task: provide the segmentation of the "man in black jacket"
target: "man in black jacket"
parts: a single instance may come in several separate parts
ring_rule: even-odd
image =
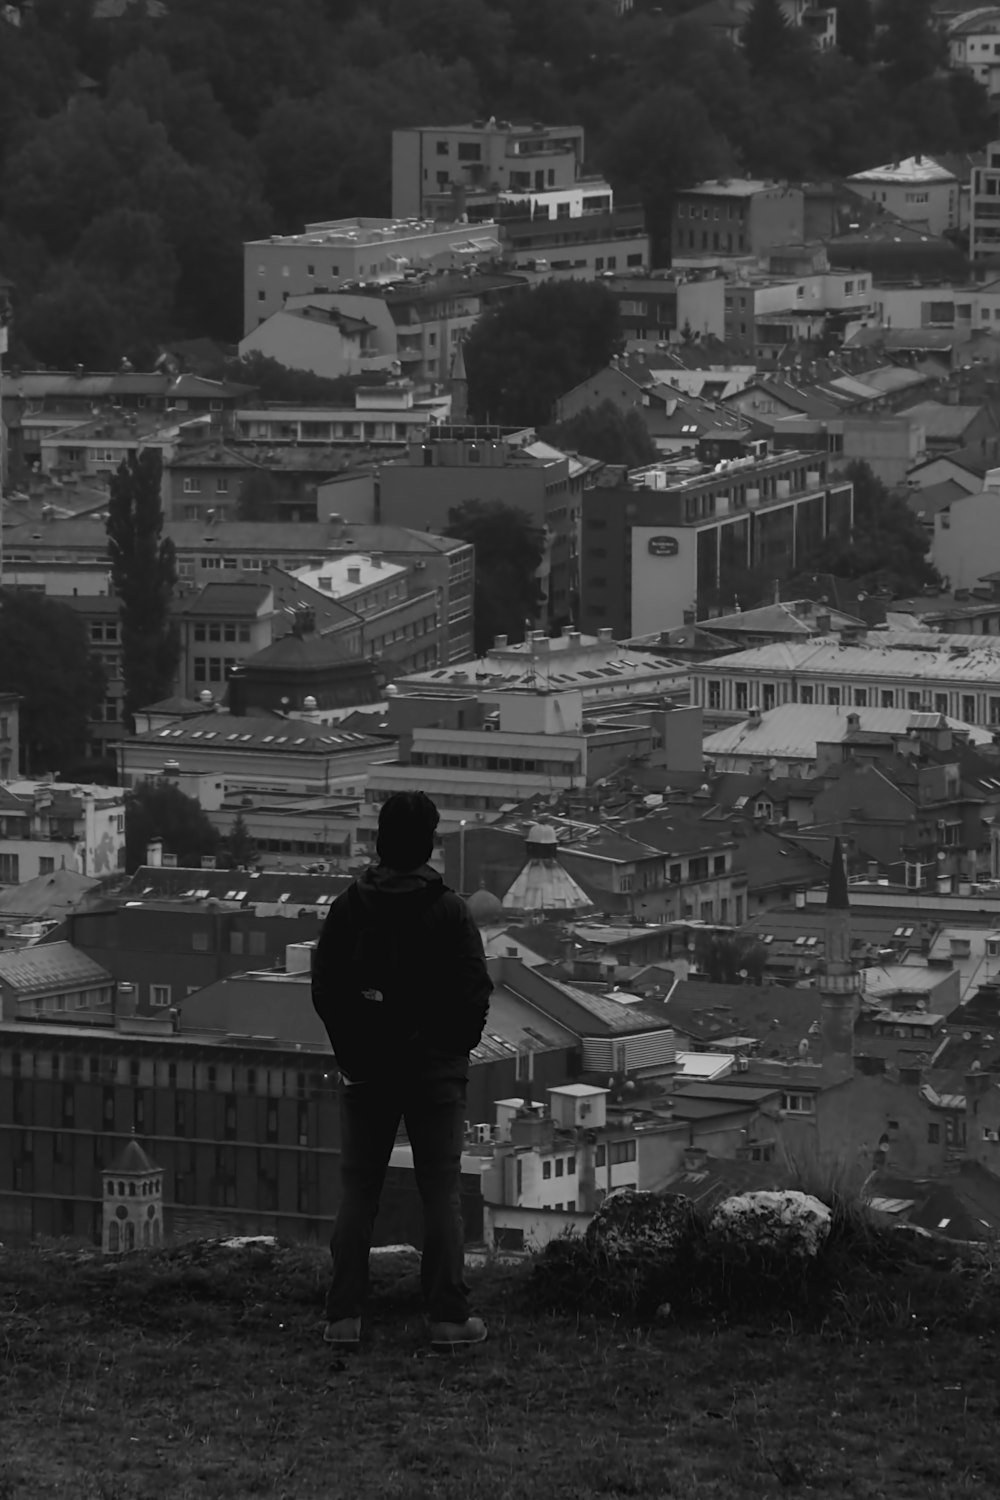
[[[492,988],[481,939],[464,902],[429,866],[438,819],[437,807],[422,793],[396,793],[381,808],[376,848],[380,860],[333,902],[313,957],[312,1003],[327,1029],[341,1075],[341,1203],[331,1243],[333,1277],[327,1300],[327,1341],[341,1348],[358,1348],[374,1221],[400,1118],[405,1122],[425,1216],[421,1280],[433,1347],[444,1350],[484,1341],[486,1326],[469,1313],[459,1186],[470,1053],[483,1035]]]

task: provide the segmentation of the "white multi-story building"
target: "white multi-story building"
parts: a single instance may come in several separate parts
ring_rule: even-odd
[[[125,842],[125,816],[124,793],[120,787],[15,780],[0,786],[0,885],[17,885],[61,869],[93,877],[110,876],[124,868]]]
[[[989,728],[1000,726],[1000,638],[942,633],[879,630],[848,645],[840,638],[768,645],[692,665],[692,701],[718,722],[745,717],[755,708],[765,712],[782,704],[826,705],[847,711],[860,708],[898,709],[946,716],[967,725]]]
[[[1000,140],[990,142],[985,149],[985,164],[973,168],[970,189],[969,214],[969,257],[973,262],[995,259],[1000,255]]]
[[[852,189],[906,222],[935,235],[960,227],[960,184],[955,174],[927,155],[916,155],[899,161],[889,162],[852,175],[846,179]]]

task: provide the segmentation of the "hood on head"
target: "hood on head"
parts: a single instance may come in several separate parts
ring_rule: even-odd
[[[444,882],[440,874],[427,865],[410,872],[398,872],[381,865],[375,865],[363,872],[356,886],[364,904],[392,910],[403,903],[408,907],[425,903],[429,904],[441,894]]]

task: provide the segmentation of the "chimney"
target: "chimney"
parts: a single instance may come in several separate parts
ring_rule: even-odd
[[[600,627],[598,631],[598,637],[601,642],[611,642],[613,639],[612,627]]]
[[[176,854],[164,852],[162,856],[162,866],[165,868],[177,868],[178,862]]]
[[[162,774],[162,779],[175,781],[179,778],[180,772],[180,766],[178,761],[174,760],[168,760],[164,762]]]
[[[361,575],[360,566],[353,565],[348,567],[347,572],[347,582],[353,584],[360,584],[361,580]]]
[[[683,1156],[683,1169],[688,1172],[698,1172],[706,1169],[708,1161],[708,1152],[706,1148],[692,1145],[684,1147]]]
[[[383,557],[381,553],[372,553],[370,556],[370,561],[372,566],[377,569],[381,568],[383,564]]]
[[[505,634],[499,634],[495,636],[494,645],[494,650],[501,650],[506,648],[508,643],[508,636]]]
[[[136,995],[135,986],[129,982],[119,982],[115,989],[113,1007],[115,1018],[131,1017],[136,1014]]]
[[[146,849],[145,864],[150,867],[162,867],[163,845],[161,839],[155,839],[148,844]]]
[[[696,622],[696,611],[692,608],[684,608],[682,617],[684,625],[689,626],[693,626]]]
[[[760,727],[762,720],[761,711],[758,705],[755,705],[749,709],[749,723],[751,727]]]
[[[212,855],[202,855],[200,858],[200,867],[203,869],[216,869],[216,856]]]
[[[822,612],[815,615],[815,625],[816,633],[822,635],[830,633],[831,627],[831,616],[829,612]]]

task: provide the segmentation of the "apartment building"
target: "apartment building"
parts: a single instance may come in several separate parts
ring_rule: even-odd
[[[846,181],[854,191],[880,206],[888,213],[912,226],[936,236],[960,227],[960,184],[954,173],[930,156],[916,155],[902,160],[886,163],[849,176]]]
[[[397,219],[417,218],[442,219],[460,202],[471,217],[478,219],[506,193],[543,193],[550,189],[572,190],[581,173],[584,159],[584,127],[515,124],[493,118],[449,126],[417,126],[392,131],[392,210]]]
[[[124,866],[124,798],[121,788],[49,781],[20,780],[15,778],[0,786],[0,885],[17,885],[60,870],[96,877],[114,875]]]
[[[973,262],[988,263],[1000,259],[1000,139],[988,143],[985,149],[983,164],[974,166],[971,177],[969,209],[969,259]]]
[[[755,706],[765,710],[782,704],[827,705],[847,712],[856,708],[904,709],[915,714],[931,713],[987,730],[1000,726],[1000,640],[992,637],[953,635],[921,630],[919,643],[914,641],[914,632],[879,630],[848,644],[843,639],[769,645],[691,665],[692,702],[725,718],[745,717]]]
[[[867,320],[876,296],[871,275],[823,270],[792,278],[742,270],[725,285],[724,338],[731,343],[748,344],[762,361],[788,345],[810,343],[826,334],[842,330],[849,320]]]
[[[408,272],[397,280],[386,284],[345,282],[339,292],[290,296],[280,311],[263,320],[240,344],[241,353],[260,352],[290,367],[329,377],[394,369],[426,385],[447,378],[455,348],[485,310],[529,285],[525,277],[495,270],[467,267]]]
[[[671,219],[672,264],[676,266],[711,259],[761,255],[774,245],[800,245],[804,238],[804,196],[802,190],[783,184],[745,178],[704,181],[675,195]]]
[[[5,692],[0,694],[0,782],[5,783],[20,772],[20,696]]]
[[[112,412],[38,435],[39,460],[43,473],[109,478],[126,458],[141,451],[158,450],[166,463],[176,454],[183,440],[183,434],[195,428],[201,429],[205,417],[171,418],[165,415],[130,412]]]
[[[682,626],[686,611],[695,610],[695,620],[733,607],[733,599],[762,577],[779,581],[792,573],[798,560],[829,536],[849,534],[853,516],[853,486],[831,476],[826,455],[799,452],[710,463],[690,459],[654,465],[622,476],[604,474],[584,492],[581,555],[581,625],[590,630],[607,628],[621,640]]]
[[[386,219],[355,218],[308,224],[302,234],[275,235],[244,245],[244,335],[248,335],[263,321],[282,310],[288,297],[334,292],[346,282],[383,281],[401,278],[406,270],[435,263],[476,265],[494,259],[500,249],[495,226],[489,222],[470,227],[468,223],[436,223],[432,219],[417,216]]]
[[[746,874],[735,869],[737,842],[731,826],[682,816],[652,813],[648,816],[590,830],[584,836],[559,844],[559,860],[604,912],[628,915],[638,921],[691,921],[740,925],[746,913]]]

